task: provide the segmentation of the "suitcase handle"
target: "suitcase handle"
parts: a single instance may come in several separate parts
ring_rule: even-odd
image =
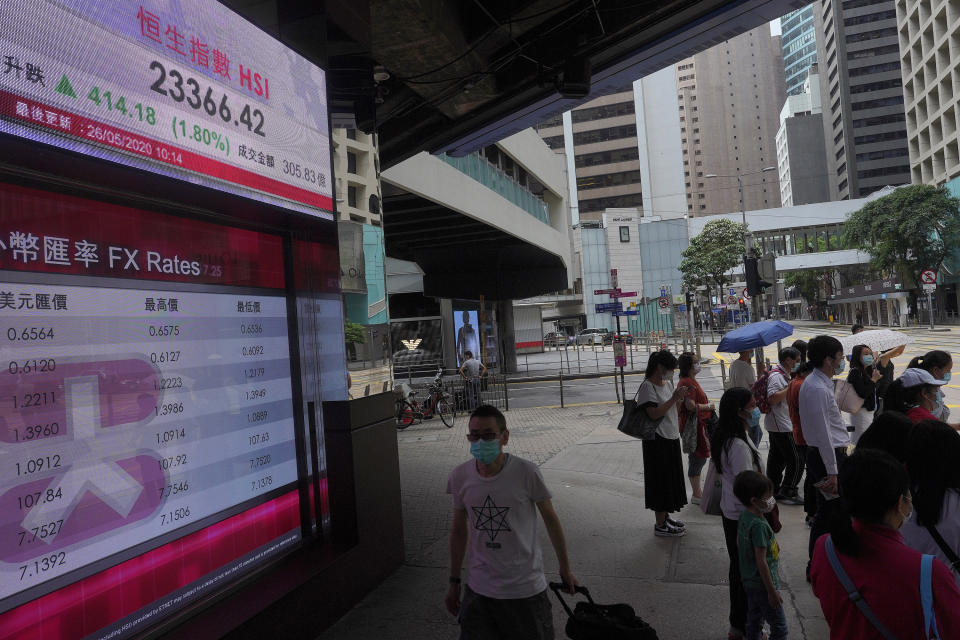
[[[555,594],[569,617],[573,617],[573,612],[562,596],[560,591],[565,591],[569,589],[569,584],[558,582],[550,582],[548,586]],[[581,585],[577,585],[574,592],[583,594],[591,604],[595,604],[587,588]]]

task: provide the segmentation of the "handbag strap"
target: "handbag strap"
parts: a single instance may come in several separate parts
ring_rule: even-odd
[[[843,568],[835,549],[832,536],[828,535],[825,540],[825,551],[833,571],[850,598],[866,618],[886,640],[897,640],[896,636],[886,628],[876,616],[852,581],[847,573]]]
[[[960,557],[947,543],[935,526],[929,524],[926,528],[938,546],[950,561],[950,566],[951,570],[956,571],[960,568]]]
[[[933,603],[932,576],[933,560],[934,556],[929,554],[924,554],[921,559],[921,572],[920,585],[921,601],[924,619],[924,640],[939,640]]]

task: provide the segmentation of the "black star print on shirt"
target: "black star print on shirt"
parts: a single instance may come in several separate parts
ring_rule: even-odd
[[[470,507],[476,516],[475,529],[479,531],[485,531],[489,537],[491,541],[495,540],[498,534],[503,531],[512,531],[509,526],[506,520],[507,513],[511,507],[497,507],[490,496],[488,495],[483,503],[482,507]]]

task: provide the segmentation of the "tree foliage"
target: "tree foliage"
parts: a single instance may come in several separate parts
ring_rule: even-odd
[[[683,275],[683,286],[688,289],[693,289],[699,286],[716,287],[718,296],[722,297],[724,288],[730,283],[728,272],[743,262],[745,228],[743,224],[723,218],[707,223],[699,234],[690,240],[690,244],[681,254],[683,258],[678,268]]]
[[[848,247],[859,249],[869,254],[872,268],[886,275],[898,273],[910,279],[914,287],[919,287],[921,272],[926,269],[939,270],[945,260],[960,243],[960,200],[950,195],[946,188],[927,185],[914,185],[900,188],[887,195],[870,202],[850,216],[846,223],[844,241]]]
[[[364,325],[347,321],[345,321],[344,329],[345,331],[345,344],[364,344],[366,341],[366,331]]]

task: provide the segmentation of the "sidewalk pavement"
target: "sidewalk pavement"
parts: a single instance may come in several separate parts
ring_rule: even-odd
[[[698,506],[689,505],[678,516],[688,524],[685,538],[660,538],[653,535],[654,514],[644,508],[641,442],[621,435],[615,428],[620,412],[618,405],[564,409],[516,409],[506,413],[511,436],[507,451],[539,463],[565,530],[573,571],[599,603],[628,602],[655,628],[662,640],[723,640],[728,630],[727,559],[719,517],[704,516]],[[438,421],[430,421],[398,433],[402,487],[406,560],[403,566],[332,627],[319,636],[319,640],[449,639],[459,637],[455,619],[446,612],[443,601],[448,585],[448,531],[452,510],[449,496],[445,494],[447,473],[457,464],[469,458],[465,421],[459,415],[455,427],[448,430]],[[801,507],[781,505],[782,531],[777,535],[781,547],[780,579],[791,639],[826,640],[830,636],[817,601],[804,578],[808,532]],[[557,580],[556,560],[542,525],[540,531],[548,580]],[[565,613],[551,595],[557,639],[564,637]]]

